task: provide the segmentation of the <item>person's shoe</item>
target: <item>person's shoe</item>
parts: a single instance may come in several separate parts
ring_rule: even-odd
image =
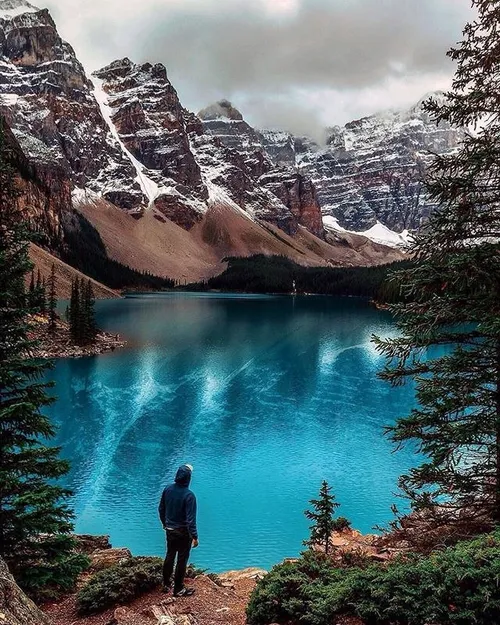
[[[178,591],[174,591],[174,597],[186,597],[191,596],[195,593],[195,589],[191,587],[184,587]]]

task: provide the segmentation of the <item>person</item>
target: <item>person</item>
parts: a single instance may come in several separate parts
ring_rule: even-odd
[[[191,465],[186,464],[179,467],[176,474],[174,483],[165,488],[161,497],[158,510],[161,522],[166,532],[167,549],[163,567],[163,591],[169,593],[175,561],[177,555],[174,579],[174,596],[178,597],[192,595],[195,589],[184,586],[184,580],[191,547],[195,548],[199,545],[196,520],[197,512],[197,504],[195,495],[189,488],[193,469]]]

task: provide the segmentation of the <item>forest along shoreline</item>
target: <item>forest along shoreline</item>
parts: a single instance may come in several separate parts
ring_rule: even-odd
[[[43,359],[84,357],[112,351],[125,346],[126,342],[120,335],[104,331],[98,327],[96,320],[94,286],[91,279],[77,277],[71,281],[70,297],[63,319],[58,312],[58,302],[65,301],[60,299],[61,294],[56,273],[55,263],[52,265],[50,274],[46,282],[39,271],[36,279],[32,270],[27,292],[22,295],[27,307],[27,335],[30,342],[30,356]]]
[[[98,330],[92,343],[82,345],[75,343],[71,335],[69,323],[58,317],[55,323],[55,329],[51,330],[49,316],[41,315],[32,315],[29,336],[38,343],[32,355],[36,358],[48,359],[67,358],[77,358],[103,354],[123,348],[127,345],[127,341],[118,334],[110,333],[102,330]]]
[[[54,261],[46,278],[38,266],[36,277],[34,268],[25,278],[25,296],[27,305],[31,311],[29,315],[29,338],[36,343],[31,355],[36,358],[48,359],[85,357],[102,354],[124,348],[127,344],[126,340],[118,334],[101,330],[97,326],[94,308],[97,294],[98,299],[122,298],[128,293],[143,293],[147,285],[145,281],[142,288],[122,285],[122,291],[113,290],[82,274],[63,274],[60,267]],[[387,303],[399,300],[399,292],[387,278],[390,273],[408,266],[408,260],[371,267],[303,267],[287,259],[274,256],[255,255],[247,258],[228,258],[228,268],[221,274],[205,282],[180,286],[170,279],[163,279],[163,284],[169,288],[158,288],[157,292],[180,292],[245,293],[308,296],[323,295],[368,299],[378,308],[385,308]],[[58,301],[69,299],[69,305],[64,316],[57,314]],[[157,278],[159,287],[162,279]]]

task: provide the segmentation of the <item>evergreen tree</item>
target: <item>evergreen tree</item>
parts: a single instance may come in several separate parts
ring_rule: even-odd
[[[35,290],[36,290],[35,281],[35,277],[34,272],[32,269],[31,274],[29,289],[28,302],[28,307],[31,309],[35,309],[37,306],[37,300]]]
[[[45,585],[71,585],[82,564],[81,558],[72,553],[73,541],[70,535],[72,513],[66,502],[70,493],[56,484],[55,480],[68,472],[68,463],[58,458],[59,449],[48,446],[48,440],[54,436],[54,428],[42,411],[51,401],[47,394],[47,385],[40,381],[48,365],[32,357],[34,344],[29,338],[29,311],[21,294],[27,273],[32,269],[28,254],[29,236],[16,205],[17,192],[12,171],[6,162],[3,123],[0,117],[0,554],[6,561],[19,582],[28,591],[35,592]]]
[[[57,280],[55,270],[55,266],[56,265],[52,264],[51,271],[48,282],[49,290],[48,299],[47,306],[48,304],[49,324],[49,333],[53,335],[56,331],[57,313]]]
[[[40,268],[37,272],[36,291],[36,305],[39,310],[41,314],[45,314],[47,309],[46,294],[46,289],[45,280],[41,278]]]
[[[331,492],[331,488],[326,481],[323,481],[319,493],[319,498],[310,500],[313,510],[306,510],[304,514],[310,520],[314,522],[310,527],[310,539],[304,542],[305,545],[313,546],[318,544],[323,546],[326,554],[328,554],[330,549],[330,538],[332,533],[337,527],[334,517],[335,511],[341,505],[335,501],[335,497]]]
[[[98,332],[95,317],[95,299],[92,284],[90,280],[86,282],[82,279],[76,278],[72,283],[71,298],[67,314],[70,327],[70,333],[73,341],[79,345],[88,345],[94,343]]]
[[[401,478],[400,483],[413,508],[433,511],[437,523],[450,523],[464,516],[487,515],[496,523],[500,523],[500,248],[498,242],[500,238],[500,73],[500,0],[472,0],[479,18],[465,27],[463,41],[448,53],[458,64],[451,91],[442,99],[429,102],[427,108],[437,121],[476,129],[467,134],[458,152],[436,158],[429,174],[428,192],[439,207],[425,230],[417,237],[413,247],[417,265],[396,275],[406,301],[393,307],[401,334],[399,338],[383,341],[376,339],[380,350],[390,359],[382,376],[394,384],[401,384],[408,378],[415,380],[419,406],[388,431],[399,446],[411,440],[425,456],[425,462]]]
[[[97,333],[97,329],[95,317],[95,299],[92,284],[89,279],[82,289],[82,305],[83,317],[82,321],[83,325],[82,331],[83,341],[86,344],[93,344],[95,341]]]
[[[79,344],[80,342],[80,322],[79,324],[80,316],[80,282],[77,277],[72,283],[71,294],[69,308],[68,318],[70,329],[70,334],[74,343]]]

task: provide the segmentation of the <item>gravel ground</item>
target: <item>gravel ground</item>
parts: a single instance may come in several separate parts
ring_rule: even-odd
[[[246,579],[234,580],[232,588],[220,587],[204,575],[188,583],[197,590],[192,597],[175,599],[167,606],[173,614],[193,615],[197,625],[244,625],[246,621],[245,610],[249,597],[256,583],[254,579]],[[152,613],[152,608],[167,600],[169,596],[156,591],[144,595],[122,609],[112,609],[95,616],[79,617],[76,612],[74,594],[60,602],[46,605],[44,610],[56,625],[156,625],[157,620]]]

